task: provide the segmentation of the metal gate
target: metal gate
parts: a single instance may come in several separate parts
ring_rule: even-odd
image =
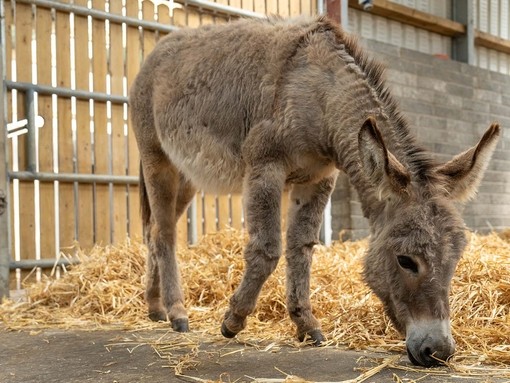
[[[69,262],[60,258],[61,252],[72,253],[77,247],[88,248],[97,243],[113,243],[142,235],[138,209],[138,151],[129,127],[127,97],[129,85],[136,75],[144,58],[153,48],[160,37],[181,27],[224,22],[237,17],[262,17],[266,14],[289,16],[317,13],[317,0],[220,0],[216,2],[200,0],[159,1],[141,0],[0,0],[0,31],[1,35],[0,72],[3,83],[0,92],[0,112],[6,128],[0,138],[0,167],[0,296],[7,295],[9,289],[21,289],[24,270],[36,269],[35,277],[40,278],[42,269]],[[227,225],[239,228],[243,226],[242,204],[240,195],[221,196],[198,194],[187,214],[178,224],[178,239],[180,243],[193,242],[202,234],[215,231]]]

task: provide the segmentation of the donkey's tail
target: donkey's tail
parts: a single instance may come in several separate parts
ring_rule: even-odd
[[[139,189],[140,205],[140,209],[142,221],[144,238],[147,238],[148,233],[145,231],[148,229],[151,218],[151,210],[144,180],[143,169],[142,165],[140,160],[139,171]]]

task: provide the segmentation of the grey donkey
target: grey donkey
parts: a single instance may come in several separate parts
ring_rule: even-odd
[[[455,348],[449,320],[449,292],[452,276],[466,244],[465,227],[455,203],[467,200],[474,195],[498,141],[500,126],[492,124],[479,143],[446,163],[437,163],[430,154],[418,146],[406,120],[385,83],[383,66],[367,55],[355,39],[326,17],[289,20],[245,20],[222,25],[180,30],[162,39],[146,60],[131,88],[130,105],[131,118],[140,153],[140,196],[145,240],[149,249],[146,294],[149,316],[153,320],[170,320],[175,331],[190,331],[175,254],[177,221],[199,189],[216,193],[243,192],[249,240],[244,252],[245,269],[242,281],[232,297],[221,327],[223,336],[233,337],[245,327],[247,316],[253,311],[262,286],[277,264],[282,252],[281,225],[281,197],[285,187],[291,187],[286,238],[287,308],[300,340],[306,337],[318,346],[324,341],[319,322],[313,315],[309,295],[313,246],[317,243],[324,208],[334,187],[338,171],[345,171],[358,193],[372,232],[364,268],[364,279],[379,298],[396,328],[405,335],[409,358],[415,364],[430,366],[451,356]]]

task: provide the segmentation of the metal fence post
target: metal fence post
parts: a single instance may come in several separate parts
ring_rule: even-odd
[[[197,214],[197,197],[195,196],[192,201],[188,209],[188,244],[196,244],[198,241],[198,231],[197,227],[198,223]]]
[[[26,150],[27,170],[31,172],[37,171],[37,141],[36,137],[37,133],[36,130],[34,102],[34,93],[33,89],[30,89],[25,92],[25,108],[27,120],[27,146]]]
[[[473,65],[476,65],[476,55],[474,39],[475,39],[474,18],[473,2],[470,0],[454,0],[452,6],[452,19],[466,26],[466,33],[462,35],[454,37],[452,41],[452,55],[455,60]]]
[[[9,190],[8,167],[7,161],[8,159],[7,123],[6,114],[7,108],[5,78],[5,38],[5,23],[4,2],[0,0],[0,122],[1,126],[0,139],[0,298],[9,296],[9,281],[10,243],[10,230],[9,223],[10,209],[8,205],[9,198]]]

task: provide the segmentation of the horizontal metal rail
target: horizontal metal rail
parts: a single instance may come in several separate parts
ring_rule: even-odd
[[[49,269],[58,266],[66,266],[79,263],[79,260],[74,258],[70,259],[64,258],[59,259],[50,259],[30,260],[10,261],[9,266],[10,270],[22,269],[23,270],[31,270],[35,268]]]
[[[61,97],[67,97],[69,98],[74,97],[81,100],[91,100],[102,102],[110,102],[114,104],[123,104],[128,103],[128,97],[124,96],[108,94],[99,92],[93,92],[82,90],[75,90],[68,88],[57,87],[21,82],[14,82],[6,79],[4,82],[8,90],[17,90],[23,92],[35,91],[39,94],[50,95],[54,94]]]
[[[252,18],[262,19],[267,17],[266,15],[259,13],[238,8],[231,6],[215,3],[205,0],[174,0],[174,2],[183,5],[188,5],[197,7],[201,9],[209,11],[215,13],[222,13],[228,15],[239,17]]]
[[[145,20],[141,20],[136,18],[110,13],[96,9],[89,8],[72,4],[68,4],[49,0],[17,0],[18,3],[32,4],[40,7],[53,9],[64,12],[71,13],[82,16],[90,16],[95,19],[108,20],[113,23],[124,24],[136,27],[169,33],[170,32],[178,30],[180,28],[170,25],[166,25],[151,21]]]
[[[24,171],[20,171],[12,172],[12,171],[8,173],[10,179],[17,179],[21,181],[34,181],[36,180],[44,182],[51,182],[56,181],[66,183],[85,183],[108,184],[115,184],[138,185],[139,181],[138,176],[127,176],[103,174],[89,174],[67,173],[36,172]]]

